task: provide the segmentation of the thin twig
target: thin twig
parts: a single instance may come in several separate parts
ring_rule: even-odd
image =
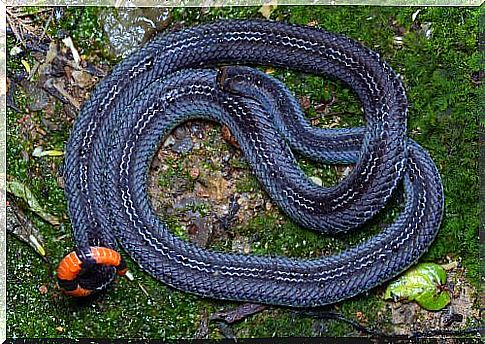
[[[9,16],[9,11],[7,9],[7,21],[15,36],[18,42],[19,41],[25,48],[26,46],[22,36],[17,27],[13,21],[13,18],[11,13]]]
[[[10,10],[8,8],[6,9],[7,15],[7,19],[8,23],[17,39],[26,49],[27,47],[22,30],[24,30],[31,34],[33,36],[35,36],[35,30],[24,20],[17,15],[19,14],[14,13]]]
[[[50,8],[43,8],[45,9],[40,9],[34,12],[30,13],[21,13],[23,12],[15,13],[15,16],[19,18],[20,18],[28,16],[35,15],[46,12],[51,11],[53,10]],[[8,12],[8,7],[7,10]]]
[[[354,320],[350,319],[339,313],[330,311],[321,311],[304,310],[300,311],[295,311],[295,313],[300,315],[309,316],[318,319],[327,319],[341,321],[346,323],[350,325],[355,329],[363,333],[375,336],[384,337],[388,336],[379,330],[366,327]]]
[[[50,15],[44,27],[41,35],[39,39],[39,42],[41,42],[44,37],[49,26],[51,22],[54,15],[54,13],[53,9],[50,9]]]

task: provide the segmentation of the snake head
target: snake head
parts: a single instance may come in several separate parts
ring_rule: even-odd
[[[257,91],[257,88],[264,84],[265,74],[256,69],[242,66],[225,66],[220,68],[217,77],[217,83],[222,90],[239,95],[250,96],[253,91]]]
[[[126,264],[119,253],[109,248],[93,246],[71,252],[61,261],[56,271],[59,285],[66,294],[76,297],[84,297],[103,290],[107,288],[112,282],[116,272],[120,275],[125,275],[127,272]]]

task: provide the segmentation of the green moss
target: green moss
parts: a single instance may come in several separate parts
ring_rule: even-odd
[[[169,187],[174,183],[175,177],[190,180],[190,176],[188,172],[183,163],[183,159],[178,158],[174,157],[166,157],[164,160],[164,165],[166,168],[164,171],[160,172],[158,182],[159,186],[164,187]]]
[[[302,317],[285,310],[269,310],[255,316],[235,326],[235,329],[238,337],[254,337],[258,338],[265,337],[306,337],[313,336],[313,319]]]
[[[236,182],[236,188],[237,192],[241,193],[246,192],[253,192],[256,190],[261,190],[261,188],[259,182],[255,176],[253,175],[246,175],[241,179]]]
[[[138,267],[130,264],[130,269],[137,278],[133,283],[122,279],[108,292],[93,300],[80,302],[64,297],[55,286],[55,280],[40,258],[25,246],[14,240],[8,240],[8,253],[9,259],[15,259],[15,264],[8,265],[8,275],[17,280],[10,281],[7,288],[8,298],[8,336],[35,337],[92,337],[101,336],[111,338],[157,337],[172,338],[192,337],[199,313],[200,302],[195,297],[171,290],[140,271]],[[47,286],[47,293],[43,294],[38,290],[42,286]],[[49,245],[48,252],[52,254],[54,250]],[[51,255],[53,265],[58,260]]]

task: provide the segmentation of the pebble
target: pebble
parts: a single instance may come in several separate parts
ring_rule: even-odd
[[[175,143],[175,138],[171,135],[169,135],[164,142],[163,145],[164,148],[171,146]]]
[[[195,179],[198,178],[199,174],[200,174],[200,170],[196,167],[195,167],[190,170],[190,174],[191,178]]]
[[[44,295],[45,294],[48,292],[48,288],[44,285],[41,285],[39,288],[39,290],[40,294]]]
[[[72,72],[72,76],[77,86],[78,86],[82,88],[91,88],[96,83],[96,79],[92,77],[88,72],[76,70]]]
[[[22,82],[22,86],[25,92],[29,98],[28,106],[29,110],[34,111],[39,111],[45,109],[49,103],[49,97],[47,93],[42,89],[38,87],[34,84],[29,82]]]
[[[323,186],[323,182],[320,178],[315,176],[311,176],[309,179],[314,183],[319,186]]]
[[[176,153],[183,154],[190,152],[193,148],[193,142],[191,138],[190,137],[186,137],[180,140],[176,140],[172,147],[172,151]]]

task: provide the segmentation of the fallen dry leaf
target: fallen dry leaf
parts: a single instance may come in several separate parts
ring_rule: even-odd
[[[221,133],[222,137],[225,141],[239,149],[240,147],[238,143],[235,138],[230,131],[230,129],[225,125],[224,124],[221,128]]]
[[[53,225],[59,225],[60,221],[58,217],[50,214],[41,206],[39,202],[29,188],[25,185],[19,182],[15,181],[7,181],[7,192],[11,193],[17,197],[22,199],[28,204],[30,209],[37,214],[42,218],[47,221]]]
[[[306,96],[302,96],[300,97],[299,98],[299,102],[303,110],[307,110],[311,107],[311,103],[309,98]]]
[[[269,3],[265,4],[259,9],[259,13],[261,13],[261,15],[267,19],[270,19],[271,15],[277,7],[277,2],[276,0],[274,1],[270,1]]]
[[[210,317],[210,320],[218,320],[223,321],[229,324],[231,324],[244,319],[253,314],[258,313],[266,309],[269,306],[258,304],[246,303],[234,309],[229,311],[213,313]]]
[[[96,79],[93,77],[88,73],[84,71],[79,70],[74,70],[72,73],[72,78],[73,78],[76,85],[82,88],[90,88],[96,84]]]
[[[223,178],[223,177],[220,171],[217,171],[214,176],[210,176],[212,177],[207,181],[207,188],[209,193],[209,197],[210,197],[219,201],[224,199],[224,198],[228,197],[227,193],[229,184],[227,180]]]
[[[81,60],[81,58],[77,50],[74,46],[74,44],[71,37],[67,37],[62,40],[62,41],[70,50],[72,54],[74,60],[76,64],[80,64],[79,63]]]

